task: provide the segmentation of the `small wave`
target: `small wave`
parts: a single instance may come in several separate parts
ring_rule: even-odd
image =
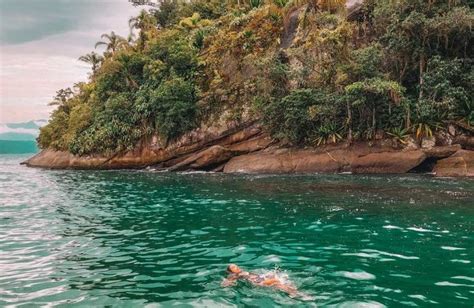
[[[406,229],[409,230],[417,232],[421,232],[426,233],[430,232],[432,233],[437,232],[432,230],[427,229],[414,227],[411,227]]]
[[[265,258],[263,262],[266,263],[281,263],[281,258],[275,255],[270,255]]]
[[[396,229],[403,230],[403,228],[396,226],[391,225],[387,225],[382,227],[385,229]]]
[[[467,250],[464,248],[459,247],[447,246],[441,246],[441,249],[446,250],[452,251],[463,250]]]
[[[372,280],[376,279],[376,276],[367,272],[363,271],[350,272],[348,271],[340,271],[342,272],[337,272],[336,275],[351,279],[358,280]]]
[[[466,280],[474,282],[474,278],[473,277],[463,276],[455,276],[451,278],[453,279],[457,279]]]
[[[456,287],[469,287],[474,288],[474,285],[463,284],[448,282],[450,281],[443,281],[435,283],[435,285],[439,286]]]
[[[341,303],[338,307],[345,308],[381,308],[386,307],[386,306],[378,302],[373,301],[363,302],[348,301],[348,302]]]
[[[450,262],[457,263],[469,264],[472,262],[468,260],[456,259],[451,259]]]
[[[370,249],[363,249],[362,252],[372,254],[370,255],[375,255],[377,258],[380,255],[398,258],[400,259],[411,260],[417,260],[420,258],[416,256],[409,256],[382,251]]]

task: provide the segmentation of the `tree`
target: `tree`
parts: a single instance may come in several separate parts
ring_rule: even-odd
[[[145,10],[141,10],[139,14],[139,15],[136,16],[129,19],[129,25],[131,29],[136,29],[142,31],[147,31],[156,27],[156,19],[149,13]]]
[[[95,48],[102,45],[106,47],[106,52],[114,53],[118,50],[126,45],[127,45],[127,40],[124,38],[118,35],[117,36],[113,30],[110,34],[102,34],[101,37],[105,41],[100,41],[95,44]]]
[[[149,36],[150,32],[156,29],[156,20],[154,16],[153,16],[145,10],[142,10],[138,15],[129,19],[129,25],[131,30],[131,34],[133,34],[133,29],[139,30],[138,31],[139,36],[137,41],[138,49],[142,51],[145,47],[145,43],[149,40]]]
[[[92,70],[93,74],[95,74],[100,65],[103,61],[104,58],[98,54],[94,52],[92,52],[88,54],[80,57],[79,58],[78,60],[92,65]]]
[[[58,106],[56,105],[63,106],[64,106],[67,102],[73,95],[74,94],[70,87],[65,89],[61,89],[56,92],[56,96],[52,99],[54,100],[48,105],[54,106]]]

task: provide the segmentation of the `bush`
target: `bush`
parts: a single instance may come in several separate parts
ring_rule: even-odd
[[[150,103],[155,109],[155,127],[160,134],[167,139],[173,139],[194,128],[197,121],[196,93],[194,84],[179,77],[172,77],[161,84],[155,91],[151,92]]]
[[[270,103],[263,107],[264,123],[274,137],[281,139],[286,139],[295,144],[308,143],[314,140],[317,134],[318,128],[323,124],[335,120],[339,109],[339,105],[335,97],[323,91],[308,89],[300,89],[292,92],[281,100],[277,100]]]

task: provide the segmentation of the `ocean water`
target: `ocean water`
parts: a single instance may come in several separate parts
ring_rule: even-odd
[[[56,171],[27,168],[18,164],[25,156],[2,155],[0,159],[0,306],[17,305],[151,307],[157,306],[200,307],[248,306],[253,307],[294,306],[345,307],[473,307],[474,300],[474,181],[463,179],[437,179],[423,175],[383,176],[327,175],[299,176],[260,176],[187,173],[173,174],[142,171]],[[255,287],[243,282],[229,288],[220,287],[228,263],[235,263],[248,270],[258,272],[275,271],[292,281],[307,298],[293,298],[272,289]]]

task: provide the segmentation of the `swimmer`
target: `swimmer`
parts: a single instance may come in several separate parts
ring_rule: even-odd
[[[244,272],[241,268],[234,264],[230,264],[227,268],[229,275],[222,283],[222,287],[227,287],[235,285],[238,280],[242,280],[250,282],[253,285],[263,287],[270,287],[281,291],[287,294],[291,297],[298,297],[296,296],[307,297],[298,291],[294,284],[288,281],[284,281],[280,278],[274,273],[261,274],[257,274],[245,271]]]

